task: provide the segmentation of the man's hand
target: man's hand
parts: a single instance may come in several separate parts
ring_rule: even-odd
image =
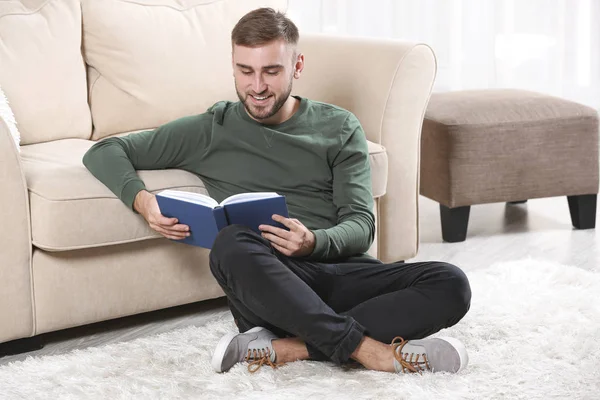
[[[167,218],[161,214],[155,195],[152,194],[142,189],[136,196],[134,202],[134,207],[146,220],[151,228],[168,239],[180,240],[185,238],[190,235],[188,225],[178,224],[177,218]]]
[[[315,246],[316,239],[314,233],[304,226],[299,220],[287,218],[276,214],[272,216],[273,220],[282,224],[291,230],[290,231],[269,225],[259,225],[262,235],[265,239],[269,240],[274,248],[286,256],[297,257],[305,256],[311,254]]]

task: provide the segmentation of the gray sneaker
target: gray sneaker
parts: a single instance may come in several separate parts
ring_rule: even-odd
[[[446,337],[430,338],[406,341],[400,337],[396,337],[392,342],[395,360],[394,365],[397,372],[420,372],[425,371],[458,373],[466,367],[468,363],[468,355],[465,346],[457,339]]]
[[[243,333],[236,334],[234,333],[228,334],[221,338],[215,349],[211,362],[212,366],[216,372],[226,372],[236,364],[245,361],[250,363],[248,367],[250,372],[256,372],[264,363],[274,368],[278,365],[275,363],[276,355],[272,346],[272,340],[278,337],[265,328],[259,327],[255,327]]]

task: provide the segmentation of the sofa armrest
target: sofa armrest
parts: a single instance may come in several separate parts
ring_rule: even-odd
[[[12,137],[4,120],[0,117],[0,260],[0,342],[31,336],[35,333],[31,263],[32,252],[31,235],[31,229],[27,188],[20,158]]]
[[[316,100],[338,105],[354,113],[361,122],[368,139],[385,147],[388,155],[388,178],[386,195],[378,200],[377,257],[386,263],[415,257],[418,249],[418,210],[420,147],[421,130],[425,111],[430,97],[437,70],[436,57],[428,45],[391,40],[343,37],[312,34],[301,37],[299,49],[305,56],[305,70],[294,88],[297,94]]]

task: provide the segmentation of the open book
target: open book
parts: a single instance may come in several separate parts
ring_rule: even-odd
[[[259,192],[236,194],[225,199],[220,203],[207,195],[190,192],[174,190],[166,190],[159,192],[156,196],[161,213],[166,217],[174,217],[178,219],[180,224],[188,225],[190,229],[190,237],[176,241],[210,249],[219,231],[230,224],[239,224],[247,226],[259,234],[258,226],[262,224],[277,226],[286,230],[286,227],[271,218],[274,213],[288,218],[288,211],[285,197],[274,192]]]

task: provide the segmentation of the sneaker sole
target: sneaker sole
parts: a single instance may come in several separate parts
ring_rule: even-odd
[[[227,334],[221,338],[216,347],[212,357],[211,364],[214,370],[219,373],[226,372],[222,370],[222,363],[226,350],[234,337],[240,333],[231,333]],[[261,331],[266,329],[261,327],[255,327],[243,333],[252,333]]]

